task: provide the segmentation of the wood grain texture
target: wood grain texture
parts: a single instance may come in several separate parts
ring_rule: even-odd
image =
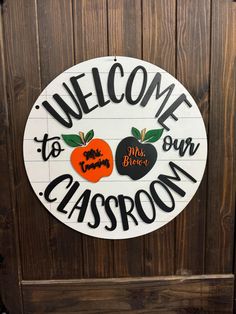
[[[4,47],[3,20],[3,12],[5,11],[5,7],[0,7],[0,71],[1,75],[0,86],[0,123],[1,127],[0,138],[0,163],[1,167],[0,186],[1,187],[0,194],[1,201],[0,210],[0,309],[3,304],[10,313],[22,313],[21,289],[19,283],[21,276],[19,253],[18,231],[15,222],[16,215],[15,210],[15,202],[13,182],[12,177],[13,173],[12,168],[12,161],[10,157],[11,152],[9,140],[9,123],[8,108],[6,90],[6,75]]]
[[[170,0],[166,6],[166,0],[144,0],[143,3],[143,59],[156,65],[164,69],[173,75],[175,75],[176,43],[175,39],[176,29],[176,25],[175,21],[176,15],[176,0]],[[145,236],[145,270],[145,274],[149,276],[168,275],[175,273],[175,263],[174,259],[175,249],[175,221],[172,221],[160,229]]]
[[[106,0],[81,0],[79,1],[73,0],[74,24],[75,55],[76,60],[76,64],[77,63],[90,59],[98,57],[106,56],[108,54],[107,31],[107,9]]]
[[[175,76],[176,65],[175,61],[176,57],[176,37],[175,39],[176,31],[176,0],[168,0],[168,5],[166,0],[143,0],[143,27],[142,31],[143,37],[143,59],[156,65],[162,68],[170,73]]]
[[[39,43],[40,69],[42,89],[43,89],[58,75],[70,67],[74,65],[73,27],[73,23],[72,2],[65,0],[49,0],[45,1],[37,1],[38,34],[39,38]]]
[[[22,143],[25,124],[29,113],[34,102],[40,93],[40,80],[38,54],[37,29],[37,22],[35,2],[28,0],[18,0],[20,1],[9,0],[5,5],[5,9],[3,17],[4,23],[4,33],[6,50],[6,80],[9,110],[9,115],[11,123],[10,138],[9,138],[11,149],[11,158],[13,162],[14,178],[14,195],[16,198],[16,209],[19,220],[19,237],[21,254],[22,270],[22,275],[24,279],[31,278],[39,279],[46,278],[50,278],[51,261],[50,255],[48,214],[38,200],[37,196],[33,193],[25,171],[23,160],[23,147]]]
[[[124,279],[70,281],[58,282],[23,282],[23,289],[25,313],[29,314],[44,313],[91,313],[110,313],[166,313],[170,314],[179,313],[217,313],[221,314],[226,313],[232,313],[233,293],[233,275],[229,276],[212,276],[168,277],[164,278],[160,277]]]
[[[142,35],[141,0],[108,0],[108,28],[109,32],[108,36],[109,50],[109,55],[117,56],[121,55],[137,58],[142,58],[142,50],[141,43]]]
[[[72,7],[71,3],[66,0],[60,0],[58,1],[50,0],[48,1],[39,1],[37,11],[40,48],[39,46],[41,82],[43,88],[60,73],[74,65],[74,61],[73,28]],[[82,239],[82,235],[67,227],[51,216],[49,218],[49,231],[51,255],[52,261],[51,278],[79,278],[83,277],[83,262]]]
[[[114,56],[123,55],[130,57],[142,58],[141,31],[142,33],[141,5],[141,1],[133,0],[110,0],[108,3],[108,32],[109,54]],[[142,236],[137,238],[122,240],[118,240],[114,241],[114,277],[141,276],[144,271],[144,241]]]
[[[103,56],[108,54],[107,31],[107,6],[105,0],[83,0],[79,1],[74,1],[74,24],[75,46],[75,58],[77,63],[90,59]],[[84,277],[87,278],[108,277],[113,276],[113,242],[114,241],[94,238],[84,235],[82,239],[83,253]]]
[[[0,135],[1,193],[0,228],[0,252],[5,258],[0,268],[0,278],[1,296],[10,313],[19,314],[21,310],[20,290],[18,284],[20,269],[14,238],[19,227],[19,240],[25,313],[72,313],[170,313],[232,313],[234,276],[230,275],[157,277],[139,278],[143,276],[225,273],[233,273],[233,255],[235,219],[235,169],[234,165],[235,149],[236,39],[236,4],[231,0],[36,0],[6,0],[3,7],[3,27],[0,31],[0,43],[2,49],[0,61],[0,73],[7,72],[0,83],[1,105],[0,110],[2,131]],[[93,238],[76,232],[54,219],[40,203],[31,188],[24,168],[22,154],[22,142],[25,123],[32,106],[42,89],[57,75],[74,64],[88,59],[107,55],[124,55],[143,59],[158,65],[177,77],[194,97],[201,111],[209,134],[209,152],[208,167],[199,190],[189,205],[176,220],[149,235],[132,239],[111,241]],[[92,279],[109,277],[114,279]],[[120,279],[114,277],[130,277]]]
[[[207,227],[206,242],[206,273],[227,273],[232,272],[233,263],[233,259],[235,195],[234,185],[235,179],[235,172],[233,166],[235,155],[234,149],[235,137],[236,70],[236,5],[232,1],[226,0],[212,1],[212,31],[211,72],[210,111],[209,132],[210,136],[209,143],[209,155],[208,160],[209,164],[208,193]]]
[[[188,90],[195,100],[201,112],[207,129],[208,125],[209,93],[209,84],[210,80],[209,76],[210,62],[210,0],[178,0],[177,5],[177,78]],[[200,187],[188,206],[184,210],[176,219],[176,274],[182,275],[201,274],[204,272],[205,245],[205,230],[206,210],[207,188],[207,168],[200,186]]]

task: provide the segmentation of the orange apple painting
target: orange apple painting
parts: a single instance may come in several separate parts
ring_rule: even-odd
[[[79,134],[62,134],[62,138],[68,146],[76,148],[71,153],[70,161],[73,167],[78,174],[87,180],[94,183],[98,182],[102,178],[111,175],[113,168],[113,157],[111,149],[107,142],[101,139],[94,138],[94,131],[90,130],[85,136],[83,132],[79,132]]]

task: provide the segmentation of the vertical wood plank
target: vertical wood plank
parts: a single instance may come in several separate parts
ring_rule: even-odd
[[[38,24],[40,48],[40,66],[42,89],[59,74],[74,64],[73,26],[72,3],[66,0],[48,0],[46,1],[38,1],[38,6],[37,10],[38,16]],[[69,228],[57,221],[54,217],[50,216],[49,218],[50,238],[50,243],[52,262],[51,276],[53,279],[80,278],[83,276],[82,235]]]
[[[171,0],[166,3],[166,0],[143,0],[143,59],[159,66],[175,76],[176,42],[175,38],[176,30],[176,0]],[[172,221],[162,228],[145,236],[145,275],[151,276],[164,275],[169,275],[174,274],[175,232],[175,221]]]
[[[236,241],[234,241],[234,297],[233,304],[234,312],[236,312]],[[236,161],[234,157],[234,172],[236,168]],[[234,151],[234,155],[235,153],[236,146],[236,142],[235,140]],[[236,209],[236,200],[235,202],[235,211]],[[235,187],[236,189],[236,182],[234,182]],[[234,230],[234,235],[236,231],[236,230]],[[236,229],[236,226],[235,227]]]
[[[143,59],[155,64],[161,67],[173,75],[175,75],[176,66],[175,62],[176,56],[176,37],[175,39],[176,31],[176,0],[169,0],[166,3],[166,0],[143,0]]]
[[[209,56],[210,52],[210,0],[177,0],[177,78],[188,90],[195,100],[203,116],[207,131],[208,125],[209,93],[209,84],[210,80],[209,76],[210,60]],[[205,241],[206,200],[207,198],[207,171],[206,169],[203,180],[196,194],[190,203],[176,219],[176,270],[177,274],[200,274],[204,273]]]
[[[51,259],[50,256],[48,214],[40,203],[30,187],[24,167],[23,159],[22,144],[23,134],[26,121],[33,104],[40,92],[40,83],[38,53],[37,30],[37,21],[35,1],[25,0],[13,1],[15,0],[7,0],[4,16],[4,36],[6,44],[6,68],[7,74],[6,79],[8,100],[11,125],[10,144],[12,149],[12,153],[14,172],[14,194],[16,197],[16,209],[19,219],[19,237],[21,253],[22,269],[22,275],[24,279],[37,279],[50,278]]]
[[[84,0],[78,1],[74,0],[74,23],[75,45],[75,53],[76,63],[89,59],[103,56],[108,54],[107,31],[107,5],[106,0]],[[83,235],[83,251],[84,277],[88,278],[109,277],[113,277],[113,242],[110,240],[98,239]]]
[[[73,33],[73,26],[72,5],[71,1],[63,0],[58,0],[56,1],[52,0],[42,1],[38,0],[37,3],[38,28],[39,36],[39,40],[40,68],[42,89],[53,80],[56,76],[60,74],[68,68],[74,65],[74,56]]]
[[[236,79],[236,4],[229,0],[212,1],[212,31],[211,72],[211,95],[209,129],[210,138],[209,145],[209,155],[208,159],[209,165],[208,192],[207,228],[206,239],[206,273],[232,273],[233,261],[234,226],[235,186],[235,172],[233,166],[234,161],[235,125]]]
[[[109,51],[109,55],[123,55],[131,57],[142,58],[142,28],[141,5],[141,0],[108,0],[108,25],[109,35],[108,33]],[[131,276],[142,276],[144,270],[143,266],[144,254],[144,244],[143,237],[133,238],[135,239],[121,240],[116,240],[114,243],[114,277]]]
[[[0,86],[0,122],[1,126],[0,139],[0,161],[1,169],[0,184],[1,188],[0,223],[0,304],[2,302],[10,313],[22,313],[21,288],[19,284],[20,278],[20,263],[19,256],[18,235],[16,221],[15,205],[12,194],[13,190],[12,169],[11,151],[9,143],[9,125],[8,108],[6,90],[6,75],[4,49],[3,17],[3,12],[6,8],[0,7],[0,71],[1,75]]]
[[[142,28],[141,5],[141,0],[108,0],[108,24],[109,34],[108,38],[109,44],[109,55],[117,55],[117,56],[121,55],[138,58],[142,58]]]
[[[199,276],[175,276],[140,278],[122,278],[107,280],[95,279],[83,280],[59,281],[47,281],[35,282],[27,281],[23,282],[23,289],[25,309],[25,313],[36,314],[42,313],[53,314],[101,314],[158,314],[156,313],[166,314],[233,314],[232,304],[233,298],[233,275],[212,275],[208,276],[203,275]]]
[[[90,59],[98,57],[105,56],[108,54],[107,31],[107,9],[106,0],[78,0],[80,1],[73,0],[74,16],[74,26],[75,48],[75,53],[76,63],[78,63]]]

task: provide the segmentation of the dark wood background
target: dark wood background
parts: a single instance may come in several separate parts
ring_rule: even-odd
[[[236,3],[229,0],[4,0],[1,7],[0,26],[0,40],[1,50],[0,67],[2,78],[0,85],[1,120],[0,147],[1,168],[0,183],[1,193],[0,226],[0,259],[1,299],[10,313],[116,313],[233,313],[235,206],[235,172],[234,162],[235,140],[236,48]],[[45,210],[32,191],[25,172],[22,156],[22,143],[24,128],[28,115],[35,100],[45,86],[62,71],[81,61],[107,55],[121,55],[135,57],[154,63],[171,73],[185,86],[195,99],[203,115],[208,135],[209,152],[207,166],[203,180],[197,193],[186,209],[172,222],[151,234],[133,239],[112,241],[97,239],[75,232],[56,220]]]

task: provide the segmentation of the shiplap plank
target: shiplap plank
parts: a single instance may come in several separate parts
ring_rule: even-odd
[[[206,273],[228,273],[233,271],[233,254],[235,209],[235,171],[234,167],[235,149],[235,114],[236,92],[236,9],[236,4],[229,0],[212,1],[212,36],[211,43],[212,47],[211,54],[211,81],[210,104],[209,131],[209,153],[208,162],[209,166],[208,185],[208,197],[206,246]]]
[[[208,127],[209,95],[209,85],[210,79],[209,75],[210,61],[210,0],[178,0],[177,5],[177,78],[188,90],[195,100],[202,114],[207,131]],[[190,203],[176,219],[176,274],[202,274],[204,271],[205,245],[205,230],[207,190],[207,168],[199,189]]]

